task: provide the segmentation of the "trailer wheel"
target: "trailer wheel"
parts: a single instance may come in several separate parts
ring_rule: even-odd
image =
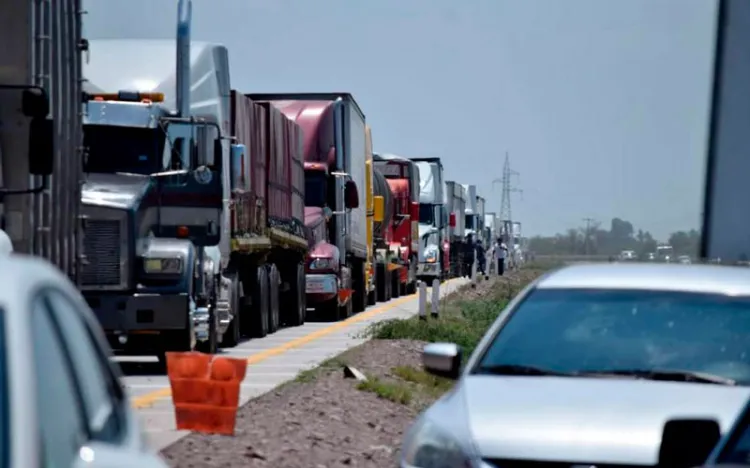
[[[240,318],[241,312],[240,289],[239,279],[236,276],[232,281],[230,292],[230,307],[233,317],[223,337],[222,343],[222,347],[234,347],[239,343],[241,336],[241,329]]]
[[[306,282],[304,266],[298,263],[292,270],[293,277],[289,280],[290,290],[283,299],[284,307],[284,322],[286,326],[299,326],[305,323],[306,317]]]
[[[252,295],[253,308],[252,313],[252,336],[259,338],[265,337],[269,331],[269,301],[268,272],[264,265],[257,268],[255,285]]]
[[[370,306],[375,305],[378,301],[378,290],[376,286],[372,291],[368,291],[367,298],[367,305]],[[377,284],[376,279],[373,283]]]
[[[376,263],[375,287],[376,293],[376,299],[380,302],[384,302],[388,300],[388,296],[387,291],[388,281],[387,270],[383,263]]]
[[[400,269],[391,271],[391,298],[396,298],[400,297],[401,288],[400,277]]]
[[[279,280],[280,278],[278,270],[274,264],[268,266],[268,293],[269,297],[268,318],[268,333],[270,334],[274,333],[279,329],[280,319],[279,294]]]

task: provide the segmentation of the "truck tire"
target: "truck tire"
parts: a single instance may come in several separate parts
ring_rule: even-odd
[[[391,271],[391,298],[396,298],[400,297],[401,288],[400,275],[400,269]]]
[[[378,288],[375,286],[372,291],[368,291],[367,298],[367,306],[371,306],[375,305],[378,301]],[[377,285],[377,274],[375,274],[375,277],[373,281],[373,285]]]
[[[235,276],[230,287],[230,307],[233,318],[228,327],[223,337],[222,344],[221,342],[222,347],[233,347],[240,343],[241,335],[241,327],[240,318],[241,312],[240,289],[240,284],[238,278]]]
[[[252,298],[253,305],[251,319],[251,336],[258,338],[265,337],[269,331],[269,300],[268,271],[265,266],[259,266],[257,269],[255,285],[253,289]]]
[[[387,270],[383,263],[377,263],[376,268],[375,283],[376,299],[381,302],[386,302],[389,298],[387,292],[388,281]]]
[[[409,273],[409,277],[414,279],[410,281],[412,282],[407,283],[406,288],[406,295],[416,294],[417,284],[416,275],[417,267],[417,263],[413,257],[408,268],[410,268]]]
[[[292,276],[289,281],[290,289],[284,296],[283,305],[284,321],[285,325],[290,327],[303,325],[306,319],[306,290],[305,292],[306,283],[304,265],[298,264],[292,268]]]
[[[358,265],[353,270],[356,276],[353,273],[352,281],[354,291],[350,301],[352,304],[352,313],[358,313],[364,311],[367,305],[367,285],[365,279],[365,266],[364,262],[356,262],[355,265]]]
[[[348,318],[353,315],[353,306],[354,294],[349,298],[349,299],[344,306],[338,307],[338,313],[337,320],[343,320]],[[352,288],[353,284],[353,278],[350,277],[348,283],[345,287]]]
[[[268,289],[269,303],[268,312],[268,333],[271,334],[275,333],[279,329],[280,321],[280,308],[279,304],[280,300],[279,295],[279,284],[280,276],[278,270],[274,264],[268,265]]]

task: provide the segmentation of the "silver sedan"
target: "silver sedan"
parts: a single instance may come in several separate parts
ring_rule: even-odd
[[[721,433],[731,425],[750,395],[750,268],[646,263],[570,265],[540,278],[516,297],[490,328],[462,370],[460,349],[451,343],[434,343],[425,347],[424,364],[428,371],[458,380],[454,388],[420,416],[405,437],[400,463],[405,468],[536,466],[539,462],[562,466],[654,466],[683,466],[673,460],[687,460],[688,466],[700,465]],[[672,436],[679,434],[694,436],[698,427],[706,437],[698,442]]]

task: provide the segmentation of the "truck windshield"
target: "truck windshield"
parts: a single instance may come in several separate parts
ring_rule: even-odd
[[[126,172],[146,175],[162,171],[162,163],[165,140],[165,133],[160,129],[124,127],[100,125],[84,125],[84,145],[87,151],[83,171],[93,173],[103,173]]]
[[[466,215],[465,220],[465,229],[475,229],[474,226],[474,216],[472,215]]]
[[[325,173],[318,171],[305,171],[305,206],[312,207],[322,207],[327,206],[327,183],[328,179]]]
[[[419,222],[422,224],[434,225],[435,223],[434,215],[435,207],[430,204],[425,204],[419,203]]]

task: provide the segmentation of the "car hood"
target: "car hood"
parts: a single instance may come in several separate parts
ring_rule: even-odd
[[[577,463],[636,464],[652,465],[657,463],[663,428],[666,421],[675,418],[708,418],[717,420],[723,432],[729,428],[750,396],[750,388],[702,384],[607,378],[592,379],[586,378],[466,376],[457,390],[462,397],[450,399],[462,405],[454,414],[466,414],[469,434],[482,458],[499,459],[520,459]]]
[[[81,194],[83,204],[128,209],[135,207],[148,191],[152,181],[150,176],[117,173],[113,174],[86,174]]]

